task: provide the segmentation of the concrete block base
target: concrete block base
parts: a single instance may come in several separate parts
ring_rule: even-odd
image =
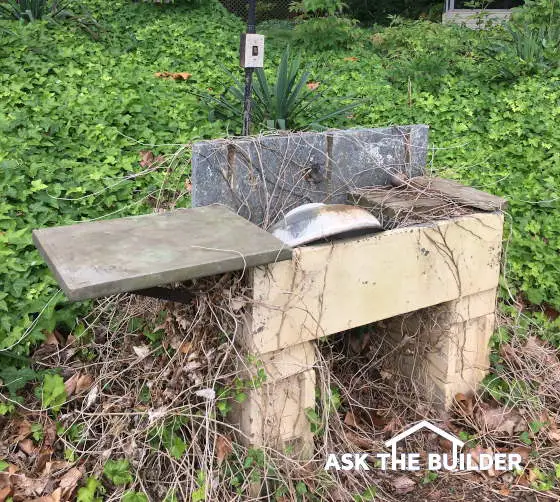
[[[369,236],[301,247],[294,250],[292,260],[253,269],[251,273],[253,303],[238,337],[245,351],[262,361],[268,379],[262,387],[253,389],[236,416],[246,444],[276,447],[295,455],[309,456],[313,449],[313,440],[305,411],[315,403],[314,340],[373,322],[409,315],[390,321],[390,336],[397,341],[408,334],[421,345],[412,353],[405,353],[394,363],[448,406],[456,393],[474,390],[483,378],[489,366],[488,342],[494,328],[494,312],[500,267],[503,215],[497,212],[473,214],[429,224],[391,230]]]
[[[254,374],[258,367],[262,367],[266,375],[265,383],[248,391],[248,399],[236,408],[233,414],[234,420],[242,432],[240,441],[250,446],[272,446],[288,455],[304,459],[313,456],[313,438],[309,423],[306,417],[306,409],[315,407],[316,374],[313,368],[316,360],[314,343],[306,342],[285,349],[265,354],[258,358],[260,364],[247,368],[247,374]]]
[[[489,358],[490,353],[489,342],[494,329],[496,290],[492,289],[399,317],[386,321],[387,333],[394,345],[401,343],[407,337],[402,350],[395,353],[390,359],[390,364],[425,389],[431,399],[442,403],[447,407],[452,403],[456,394],[474,392],[488,371],[490,363]]]

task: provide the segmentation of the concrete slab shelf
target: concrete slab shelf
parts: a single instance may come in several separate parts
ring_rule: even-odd
[[[74,301],[145,289],[195,278],[243,269],[290,258],[292,251],[276,238],[223,206],[213,205],[194,209],[183,209],[165,213],[146,215],[42,229],[33,231],[33,241],[48,264],[68,298]]]

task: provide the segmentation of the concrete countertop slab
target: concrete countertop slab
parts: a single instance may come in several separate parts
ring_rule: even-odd
[[[218,274],[290,259],[293,251],[272,235],[221,205],[212,205],[190,209],[182,209],[163,213],[76,224],[67,226],[33,230],[33,241],[48,264],[68,298],[73,301],[89,299],[125,292],[129,292],[210,275]]]

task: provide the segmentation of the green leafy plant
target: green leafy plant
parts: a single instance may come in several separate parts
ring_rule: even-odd
[[[273,129],[304,129],[319,125],[352,109],[356,104],[347,105],[326,113],[325,108],[330,108],[329,102],[320,92],[306,87],[310,82],[310,72],[302,67],[301,56],[291,58],[289,46],[283,52],[274,81],[270,81],[262,67],[255,71],[256,78],[253,86],[254,97],[251,111],[253,122],[258,126]],[[234,82],[220,98],[207,94],[201,96],[211,109],[210,118],[215,119],[229,120],[240,124],[242,117],[244,90],[244,83],[237,79],[234,75],[230,74]]]
[[[428,484],[432,483],[436,480],[438,479],[438,473],[435,471],[428,471],[422,479],[422,484]]]
[[[15,404],[9,403],[0,402],[0,416],[2,416],[6,415],[10,413],[14,410],[15,406],[13,405]]]
[[[509,23],[505,28],[510,40],[499,41],[489,48],[489,53],[498,64],[498,76],[511,80],[523,75],[530,75],[550,70],[559,66],[560,60],[558,53],[560,46],[560,25],[552,25],[535,28],[528,26]]]
[[[316,392],[316,408],[309,407],[305,409],[305,415],[310,425],[311,433],[319,435],[324,433],[325,421],[321,411],[324,406],[328,411],[329,414],[338,412],[342,405],[342,398],[339,387],[331,386],[328,393],[323,397],[318,389]]]
[[[299,1],[295,1],[290,4],[290,11],[302,14],[321,16],[334,16],[342,12],[342,10],[348,5],[341,0],[301,0]]]
[[[531,487],[539,491],[547,491],[551,490],[554,486],[555,482],[555,478],[554,473],[550,473],[544,472],[540,469],[534,467],[531,471],[531,477],[534,481],[531,482]]]
[[[75,323],[89,310],[89,302],[70,303],[59,291],[55,280],[31,241],[31,229],[103,217],[140,214],[153,211],[153,202],[149,197],[162,183],[163,173],[149,170],[132,181],[128,176],[138,170],[139,145],[128,138],[133,137],[147,143],[168,143],[169,137],[186,144],[194,138],[216,137],[221,129],[218,124],[209,124],[204,110],[194,96],[185,96],[184,87],[154,78],[147,61],[158,53],[160,44],[171,47],[179,40],[187,41],[186,33],[201,30],[201,37],[209,42],[195,52],[210,61],[217,46],[222,54],[233,54],[227,35],[238,29],[238,21],[224,10],[217,10],[214,3],[203,6],[193,14],[192,6],[178,4],[172,11],[160,13],[169,27],[157,33],[146,26],[146,13],[152,6],[130,3],[130,15],[122,16],[122,3],[85,0],[75,4],[77,13],[83,7],[116,28],[98,43],[64,24],[46,21],[30,23],[2,21],[0,52],[0,190],[0,374],[0,391],[15,401],[26,385],[41,379],[41,374],[32,369],[28,355],[54,329],[65,335],[74,332],[81,338],[80,352],[86,361],[98,356],[87,342],[93,334]],[[193,59],[191,68],[205,79],[212,79],[218,73]],[[13,405],[0,403],[0,413],[8,413]],[[188,196],[178,202],[182,208],[189,204]],[[63,95],[73,98],[59,107]],[[175,147],[168,147],[162,154],[170,153]],[[33,68],[33,78],[24,68]]]
[[[105,490],[102,483],[94,477],[88,477],[85,486],[78,489],[77,496],[77,502],[102,502],[102,498],[97,496],[99,494],[103,494]]]
[[[60,431],[59,435],[64,437],[74,445],[78,445],[83,442],[85,427],[85,423],[72,423],[69,427]]]
[[[161,438],[164,445],[171,456],[177,459],[181,458],[187,449],[187,445],[183,439],[174,431],[165,428],[165,431]]]
[[[424,90],[435,92],[442,84],[442,77],[450,72],[450,65],[440,54],[435,53],[419,54],[408,61],[401,62],[390,74],[389,81],[402,83],[410,81],[419,86]]]
[[[311,432],[314,434],[321,434],[324,429],[324,424],[322,418],[319,414],[315,409],[310,407],[305,409],[305,414],[308,421],[310,425]]]
[[[374,501],[377,494],[377,490],[376,487],[370,487],[360,494],[354,495],[353,500],[354,498],[354,502],[367,502]]]
[[[300,482],[297,482],[295,487],[297,495],[305,496],[308,492],[309,491],[307,485],[302,481],[298,481]]]
[[[148,502],[148,498],[144,493],[132,491],[128,491],[123,494],[123,496],[121,500],[123,502]]]
[[[138,394],[138,399],[141,403],[146,404],[150,402],[152,397],[151,394],[150,388],[146,385],[144,383],[140,389],[139,393]]]
[[[240,495],[243,493],[241,489],[246,482],[256,483],[260,483],[267,472],[272,478],[275,472],[273,466],[267,463],[267,459],[265,453],[262,449],[254,448],[249,448],[244,456],[238,452],[227,459],[222,466],[222,472],[220,473],[224,480]]]
[[[133,477],[130,468],[129,460],[123,459],[117,460],[107,460],[104,466],[103,473],[114,485],[125,485],[133,481]]]
[[[43,426],[39,423],[35,423],[31,424],[31,432],[33,439],[37,442],[41,441],[43,439],[44,435]]]
[[[469,0],[464,2],[465,7],[466,7],[470,9],[475,9],[486,10],[491,2],[489,1],[491,0]]]
[[[512,379],[507,377],[507,375],[499,376],[490,374],[483,380],[482,385],[485,391],[496,400],[510,406],[528,405],[532,403],[537,406],[536,390],[539,383],[528,380]]]
[[[517,25],[524,25],[531,29],[537,29],[544,26],[552,26],[560,24],[560,0],[524,0],[523,5],[512,10],[512,22]]]
[[[166,420],[162,423],[149,431],[148,437],[154,448],[158,448],[162,447],[173,457],[177,459],[181,458],[184,454],[188,446],[182,431],[182,426],[187,422],[187,418],[178,416]]]
[[[5,18],[32,22],[41,19],[46,18],[53,22],[69,21],[86,31],[95,39],[99,38],[102,28],[100,24],[88,13],[79,13],[69,8],[77,4],[72,0],[6,0],[0,3],[0,18]]]
[[[338,412],[342,404],[342,398],[339,387],[334,386],[330,386],[329,393],[327,397],[327,404],[329,409],[332,414]]]
[[[280,501],[286,498],[300,502],[318,502],[326,499],[325,488],[332,486],[332,479],[327,472],[314,474],[313,491],[305,480],[300,480],[287,484],[283,473],[278,471],[275,463],[270,461],[265,450],[254,448],[248,448],[245,453],[239,451],[232,455],[222,464],[219,475],[221,481],[228,484],[240,495],[244,494],[244,489],[248,483],[259,485],[266,481],[268,488],[268,496],[267,500]]]
[[[32,21],[40,19],[52,12],[56,4],[51,7],[49,0],[7,0],[3,3],[0,3],[0,15],[10,18],[17,19],[22,19]]]
[[[473,448],[476,446],[477,442],[476,436],[468,433],[469,432],[464,431],[460,431],[458,435],[459,438],[465,443],[468,448]]]
[[[528,0],[523,7],[514,9],[511,21],[507,23],[504,29],[505,38],[490,44],[486,52],[497,62],[498,77],[508,80],[512,80],[520,77],[549,71],[559,67],[560,63],[559,51],[560,47],[560,0]]]
[[[231,410],[234,401],[241,404],[247,400],[247,390],[259,388],[266,382],[267,376],[262,361],[250,356],[247,363],[254,366],[255,372],[251,378],[243,379],[236,377],[228,386],[218,386],[217,395],[216,406],[220,414],[225,418]]]
[[[219,413],[222,417],[226,417],[230,413],[232,409],[232,391],[229,387],[225,387],[219,386],[217,392],[216,407]]]
[[[465,7],[472,9],[476,9],[470,17],[472,19],[475,21],[475,25],[480,29],[487,28],[491,28],[494,24],[494,19],[487,17],[487,9],[491,2],[490,0],[471,0],[464,3]]]
[[[527,445],[531,445],[533,442],[528,432],[526,431],[525,431],[520,434],[519,438],[521,442]]]
[[[38,389],[38,396],[41,400],[42,407],[45,409],[50,409],[55,413],[59,411],[66,401],[66,391],[64,385],[64,381],[60,375],[46,373],[44,377],[42,384]]]
[[[206,500],[206,478],[204,473],[202,470],[198,470],[196,478],[198,487],[191,495],[191,502],[200,502]]]
[[[166,495],[163,501],[164,502],[179,502],[179,500],[176,494],[175,490],[170,490]]]
[[[29,367],[18,367],[7,364],[2,368],[0,370],[0,377],[3,386],[7,388],[11,397],[13,398],[17,397],[17,393],[22,389],[30,382],[35,381],[38,376],[37,372]]]
[[[293,40],[297,43],[306,43],[320,51],[352,47],[356,41],[355,28],[357,21],[340,16],[346,5],[342,0],[301,0],[290,3],[290,10],[299,14],[299,20],[293,31]]]
[[[323,51],[341,49],[351,49],[357,42],[358,38],[356,29],[357,21],[345,17],[329,16],[324,17],[313,17],[309,19],[302,20],[297,23],[293,31],[292,39],[295,44],[308,44],[318,51]]]

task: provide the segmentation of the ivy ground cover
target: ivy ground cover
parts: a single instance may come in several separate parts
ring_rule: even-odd
[[[164,6],[122,1],[106,2],[91,0],[87,3],[106,30],[98,42],[72,26],[0,21],[0,305],[0,366],[25,373],[28,348],[55,328],[71,330],[87,305],[67,303],[31,242],[32,228],[152,211],[148,196],[159,191],[164,174],[156,170],[146,173],[139,160],[145,151],[166,155],[178,150],[179,145],[203,138],[219,137],[231,132],[227,123],[208,121],[208,111],[195,95],[209,89],[219,93],[227,83],[220,65],[237,72],[238,38],[244,24],[217,4]],[[379,31],[356,28],[352,49],[318,52],[310,45],[300,49],[315,81],[327,97],[347,96],[361,100],[348,116],[329,125],[337,127],[365,127],[422,122],[431,125],[431,168],[440,175],[452,177],[507,198],[510,204],[504,298],[521,304],[539,306],[552,315],[542,316],[552,340],[560,344],[555,313],[560,307],[560,256],[559,183],[560,179],[559,74],[555,71],[501,81],[494,61],[486,55],[486,49],[499,34],[478,32],[421,21],[406,23]],[[266,50],[267,67],[272,71],[284,47],[282,37],[271,36]],[[153,76],[159,72],[190,73],[188,79],[164,79]]]

